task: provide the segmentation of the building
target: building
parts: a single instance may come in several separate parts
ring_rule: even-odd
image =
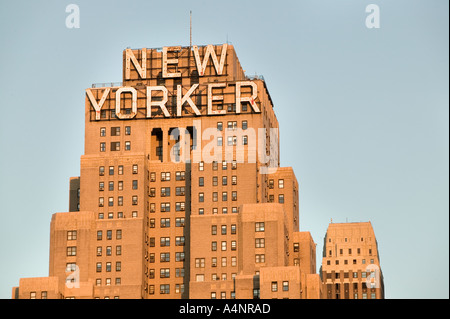
[[[278,123],[271,98],[263,78],[245,76],[232,44],[196,47],[167,47],[156,49],[127,49],[123,51],[123,83],[95,84],[86,90],[85,107],[85,148],[80,160],[80,176],[70,179],[69,212],[53,214],[51,222],[49,278],[23,278],[13,290],[13,298],[161,298],[321,298],[320,278],[315,269],[315,244],[309,232],[299,232],[298,183],[291,167],[279,167]]]
[[[381,270],[378,246],[373,228],[371,222],[356,222],[354,223],[330,223],[328,227],[324,241],[322,265],[320,272],[323,284],[323,299],[384,299],[384,286],[383,275]]]

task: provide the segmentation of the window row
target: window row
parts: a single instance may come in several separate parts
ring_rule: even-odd
[[[205,258],[196,258],[195,261],[195,268],[205,268]],[[226,257],[221,257],[220,262],[221,267],[227,267],[228,265],[228,258]],[[218,261],[217,257],[212,257],[211,260],[211,267],[216,268],[214,267],[218,267]],[[232,267],[237,266],[237,258],[236,256],[232,256],[230,259],[230,264]]]
[[[344,265],[348,265],[349,264],[349,260],[345,259],[344,261],[343,259]],[[352,262],[353,265],[356,265],[357,263],[357,259],[353,259]],[[335,260],[335,265],[339,265],[340,263],[340,261],[339,260]],[[366,259],[362,259],[361,262],[362,264],[366,264]],[[374,264],[375,260],[374,259],[370,259],[370,264]],[[329,260],[327,260],[327,265],[331,265],[331,261]]]
[[[112,240],[113,236],[113,231],[111,230],[106,230],[106,239],[108,240]],[[119,229],[115,231],[116,234],[115,239],[119,239],[118,240],[122,239],[122,231],[123,230]],[[97,240],[102,240],[103,238],[103,233],[105,233],[101,230],[97,231]]]
[[[221,241],[220,244],[220,250],[223,251],[227,251],[228,244],[227,241]],[[212,241],[211,244],[211,251],[217,251],[218,247],[218,242],[216,241]],[[233,252],[234,251],[237,249],[237,241],[234,240],[230,242],[231,246],[230,248]]]
[[[202,192],[201,191],[198,195],[198,201],[200,202],[204,202],[205,198],[204,197],[204,193]],[[237,191],[232,191],[231,194],[231,200],[233,201],[237,201]],[[213,192],[212,195],[212,200],[213,202],[217,202],[218,200],[218,192]],[[222,192],[222,201],[227,201],[228,199],[228,192]]]
[[[230,130],[237,130],[237,121],[228,121],[227,124],[227,129]],[[248,124],[247,120],[243,120],[241,123],[241,126],[243,130],[246,130],[248,128]],[[219,131],[223,131],[223,122],[217,122],[217,130]]]
[[[160,237],[160,247],[169,247],[170,245],[170,237]],[[185,237],[183,236],[179,236],[175,237],[175,246],[185,246]],[[148,247],[155,247],[155,241],[156,241],[155,237],[149,237],[146,243],[150,246]]]
[[[159,287],[159,293],[162,294],[170,294],[170,285],[168,284],[161,284]],[[184,293],[185,288],[184,285],[185,284],[175,284],[175,293]],[[148,288],[147,287],[144,289],[148,290],[148,293],[148,294],[153,295],[155,294],[155,285],[148,285]]]
[[[118,262],[115,262],[115,270],[116,272],[120,272],[122,270],[122,266],[120,261],[116,261]],[[103,270],[103,263],[101,262],[97,262],[96,265],[96,272],[102,272]],[[112,262],[106,262],[105,265],[105,271],[107,272],[111,272],[112,270]]]
[[[160,212],[170,212],[171,210],[171,203],[167,202],[163,202],[165,203],[160,203]],[[185,211],[185,202],[176,202],[175,205],[175,211]],[[156,204],[154,203],[150,203],[149,209],[151,214],[156,212]]]
[[[110,145],[110,150],[113,151],[120,151],[120,142],[111,142]],[[105,152],[106,150],[106,142],[100,142],[100,152]],[[131,149],[131,142],[129,141],[125,141],[125,151],[130,151]]]
[[[112,279],[110,278],[105,278],[105,285],[108,286],[112,285]],[[96,278],[96,286],[102,286],[102,279],[100,278]],[[115,285],[121,285],[121,279],[122,278],[119,277],[115,278]]]
[[[131,199],[131,201],[132,205],[138,205],[138,197],[137,195],[133,195]],[[122,206],[124,205],[123,196],[118,196],[117,199],[117,204],[118,206]],[[104,201],[104,197],[99,197],[98,207],[104,207],[105,203]],[[114,197],[108,197],[108,206],[110,207],[114,206]]]
[[[279,179],[278,182],[278,187],[279,189],[283,189],[284,187],[284,179]],[[269,189],[273,189],[274,187],[274,179],[269,179],[269,181],[268,185]]]
[[[185,171],[176,171],[175,174],[175,180],[178,181],[184,181],[185,179]],[[160,175],[160,180],[163,181],[170,181],[171,179],[171,172],[161,172]],[[150,182],[156,182],[156,172],[150,172],[150,174],[149,176]]]
[[[170,262],[171,260],[170,253],[168,252],[163,252],[161,253],[160,254],[160,262]],[[175,255],[175,261],[179,262],[184,261],[185,261],[185,253],[183,252],[176,252]],[[149,263],[154,263],[156,262],[155,255],[154,253],[149,253],[148,255],[148,259]]]
[[[227,146],[236,146],[237,144],[237,136],[227,136]],[[242,138],[241,145],[248,145],[248,137],[247,135],[243,135]],[[223,146],[223,137],[219,137],[221,136],[217,137],[217,146]]]
[[[178,217],[180,218],[175,218],[175,227],[184,227],[185,225],[185,218],[183,217]],[[160,227],[164,228],[166,227],[170,227],[170,218],[161,218],[160,221]],[[153,218],[147,218],[147,226],[150,228],[155,228],[156,226],[156,220]]]
[[[124,173],[124,167],[123,165],[119,165],[117,168],[118,175],[123,175]],[[109,166],[108,169],[108,174],[111,176],[115,174],[115,166]],[[104,176],[105,174],[105,166],[100,166],[99,169],[99,176]],[[138,166],[137,164],[133,164],[132,167],[132,174],[137,174],[138,172]]]
[[[339,272],[327,272],[327,276],[326,274],[327,279],[340,279],[341,277],[341,273]],[[349,271],[351,272],[343,272],[343,278],[349,278],[351,273],[352,277],[353,278],[359,278],[359,273],[357,272],[353,272]],[[375,275],[375,271],[361,271],[361,278],[366,278],[372,276],[374,277]]]
[[[110,130],[110,135],[113,136],[120,136],[121,132],[121,127],[111,127]],[[106,135],[106,127],[101,127],[100,130],[100,135],[101,137],[105,137]],[[131,135],[131,126],[126,126],[125,129],[125,135]]]
[[[185,269],[183,268],[175,268],[175,278],[181,278],[185,277]],[[155,279],[155,269],[145,269],[144,272],[150,280],[151,279]],[[166,270],[164,270],[164,273],[166,273]],[[160,268],[163,269],[168,269],[166,268]],[[169,272],[170,274],[170,269]]]
[[[228,185],[228,176],[222,176],[222,180],[221,184],[224,186]],[[199,177],[198,184],[199,187],[203,187],[205,185],[204,178],[205,177]],[[212,179],[212,186],[218,186],[218,176],[213,176]],[[231,176],[231,185],[237,185],[237,177],[238,176],[235,175]]]
[[[227,170],[228,166],[228,165],[227,161],[222,161],[222,170]],[[231,168],[232,170],[236,170],[237,168],[237,163],[236,161],[232,161],[231,164]],[[214,161],[212,163],[212,168],[213,170],[217,170],[218,168],[218,162]],[[204,171],[204,162],[202,161],[200,162],[199,163],[199,171]]]
[[[111,246],[106,246],[104,250],[103,248],[105,247],[99,246],[98,246],[96,250],[97,252],[97,256],[99,256],[99,257],[103,255],[103,251],[105,251],[105,255],[108,256],[112,256],[113,251],[113,247]],[[122,255],[122,247],[121,245],[117,245],[115,248],[115,255],[118,256]]]
[[[171,188],[169,187],[161,187],[160,190],[160,197],[170,197],[171,193]],[[180,187],[175,187],[175,195],[178,196],[185,196],[185,186],[178,186]],[[156,188],[150,188],[149,191],[149,197],[156,197]]]
[[[228,207],[222,207],[222,214],[227,214],[228,212]],[[199,208],[199,215],[204,215],[205,213],[204,208]],[[238,207],[232,207],[232,213],[238,213]],[[212,208],[212,214],[218,214],[218,208]]]
[[[114,191],[115,187],[115,182],[113,181],[109,181],[108,184],[108,190],[110,191]],[[117,190],[121,191],[124,190],[124,185],[123,181],[118,181],[117,184]],[[138,188],[138,180],[133,180],[131,184],[131,188],[134,190],[137,190]],[[104,191],[105,189],[105,183],[104,181],[100,181],[99,184],[99,191]]]
[[[273,292],[277,292],[278,290],[278,282],[276,281],[272,281],[271,284],[271,291]],[[282,281],[281,288],[282,286],[282,291],[289,291],[289,281]]]
[[[279,194],[278,197],[278,203],[283,203],[285,202],[284,198],[284,194]],[[275,195],[271,194],[269,196],[268,202],[270,203],[274,202],[274,196]]]
[[[125,218],[124,212],[117,212],[117,217],[118,219]],[[114,217],[114,213],[112,212],[107,213],[107,219],[113,219]],[[137,218],[138,216],[138,212],[136,211],[132,211],[131,216],[133,218]],[[98,213],[98,219],[104,219],[104,215],[106,215],[102,212],[100,213]]]
[[[226,225],[221,225],[220,230],[221,228],[221,233],[222,235],[226,235],[227,234],[228,226]],[[236,234],[236,224],[231,224],[229,228],[230,230],[230,234]],[[217,230],[218,226],[216,225],[212,225],[211,228],[211,234],[213,235],[217,235]]]
[[[344,249],[339,249],[339,254],[340,256],[344,255]],[[348,255],[352,255],[352,248],[348,248],[347,253],[348,251]],[[357,255],[360,255],[361,253],[361,248],[357,248]],[[368,249],[368,254],[371,255],[372,255],[372,249]],[[332,254],[332,252],[330,249],[329,251],[329,256],[333,255]]]

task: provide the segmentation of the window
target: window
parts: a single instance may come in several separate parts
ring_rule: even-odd
[[[176,196],[184,196],[185,194],[185,188],[184,186],[182,187],[176,187]]]
[[[231,234],[236,234],[236,224],[232,224],[231,227]]]
[[[132,188],[133,190],[137,190],[138,188],[138,180],[133,180],[132,183]]]
[[[161,284],[160,287],[160,294],[169,294],[170,292],[170,285],[168,284]]]
[[[222,192],[222,201],[227,201],[227,192]]]
[[[248,145],[248,137],[249,136],[245,135],[243,136],[242,137],[242,144],[244,145]]]
[[[265,261],[265,255],[263,254],[256,254],[255,257],[255,262],[258,263],[264,263]]]
[[[223,142],[222,141],[222,137],[217,137],[217,146],[222,146]]]
[[[170,181],[171,177],[171,176],[170,172],[161,172],[161,181]]]
[[[212,225],[211,228],[211,235],[217,235],[217,225]]]
[[[118,206],[123,206],[123,196],[118,196]]]
[[[279,193],[278,198],[279,203],[284,203],[284,194],[280,194]]]
[[[284,187],[284,179],[279,179],[278,182],[278,188],[283,189]]]
[[[102,270],[102,263],[101,262],[97,262],[96,265],[96,272],[101,272]]]
[[[100,166],[99,169],[99,176],[104,176],[105,168],[104,166]]]
[[[269,189],[273,189],[274,187],[274,181],[275,180],[271,179],[269,181],[268,187],[269,185]]]
[[[137,174],[138,172],[138,165],[137,164],[133,164],[132,168],[132,172],[133,174]]]
[[[161,268],[160,271],[160,278],[170,278],[170,269],[168,268]]]
[[[42,291],[41,294],[41,299],[47,299],[47,291]]]
[[[217,251],[217,242],[215,241],[214,240],[211,244],[211,250],[213,251]]]
[[[228,210],[227,207],[223,207],[222,210],[222,214],[227,214]]]
[[[195,267],[198,268],[204,268],[205,266],[205,258],[196,258],[195,261]]]
[[[170,245],[170,237],[161,237],[160,240],[160,247],[169,247]]]
[[[125,150],[127,151],[131,150],[131,142],[130,141],[126,141],[125,144]]]
[[[204,185],[204,177],[199,177],[199,187],[203,187]]]
[[[118,189],[119,191],[123,190],[123,181],[118,181]]]
[[[218,165],[217,161],[213,161],[212,164],[212,170],[216,171],[218,169]]]
[[[237,201],[237,191],[232,191],[232,201]]]
[[[176,222],[175,226],[178,227],[184,227],[185,225],[185,218],[183,217],[179,218],[176,218]]]
[[[222,170],[227,170],[227,163],[228,162],[224,161],[222,163]]]
[[[108,205],[111,206],[109,207],[114,206],[114,198],[113,197],[109,197],[108,200]]]
[[[131,127],[130,126],[126,126],[125,129],[125,135],[131,135]]]
[[[111,151],[120,151],[120,142],[111,142]]]
[[[202,161],[200,162],[199,163],[199,171],[203,171],[204,169],[204,162]]]
[[[109,191],[113,191],[114,189],[114,182],[112,181],[110,182],[109,182],[108,186],[109,184]]]
[[[162,187],[161,190],[161,197],[169,197],[170,195],[170,187]]]
[[[217,129],[218,131],[222,131],[223,129],[223,123],[222,122],[218,122],[217,125]]]
[[[221,228],[221,233],[222,235],[226,235],[227,233],[227,225],[222,225]]]
[[[235,176],[232,176],[232,185],[237,185],[237,176],[233,175]]]
[[[101,197],[99,199],[99,207],[103,207],[104,205],[104,199],[105,198]]]
[[[75,230],[71,231],[67,231],[67,240],[76,240],[77,238],[77,231]]]
[[[235,241],[231,241],[231,250],[234,251],[237,249],[237,242]]]
[[[185,211],[185,202],[177,202],[176,205],[176,211]]]
[[[299,243],[294,243],[293,246],[293,251],[295,252],[299,252]]]
[[[161,212],[170,212],[170,203],[161,203]]]
[[[287,281],[283,281],[282,285],[283,287],[283,291],[289,291],[289,282]]]
[[[122,239],[122,230],[118,229],[120,230],[116,230],[116,239]]]
[[[121,271],[121,262],[119,261],[117,262],[116,263],[116,270],[117,272]]]
[[[164,253],[160,253],[160,261],[163,262],[170,262],[170,253],[166,252],[162,252]]]
[[[178,261],[184,261],[185,259],[185,253],[183,252],[176,252],[175,255],[175,260]]]
[[[114,166],[109,166],[109,175],[114,175]]]
[[[72,246],[68,247],[67,248],[66,255],[69,256],[76,256],[77,248],[78,247]]]
[[[222,185],[225,186],[227,185],[227,176],[223,176],[222,179]]]
[[[101,142],[100,145],[100,152],[105,152],[106,150],[106,143],[105,142]]]
[[[184,246],[185,244],[185,237],[183,236],[177,236],[175,239],[175,245],[178,246]]]
[[[242,129],[245,130],[248,128],[248,123],[245,119],[243,122],[242,120]]]
[[[264,230],[264,222],[256,222],[255,225],[255,231],[258,232],[263,232]]]
[[[255,248],[264,248],[265,246],[265,239],[263,238],[256,238],[255,241]]]
[[[170,227],[170,218],[161,218],[160,221],[160,227],[162,228],[166,228]]]
[[[102,137],[106,136],[106,128],[105,127],[101,127],[100,130],[100,136]]]
[[[177,171],[176,174],[176,180],[179,181],[185,180],[185,171]]]
[[[271,291],[273,292],[277,292],[278,290],[278,285],[276,281],[273,281],[271,284]]]
[[[120,127],[111,127],[111,136],[120,136]]]
[[[204,193],[202,192],[200,193],[199,193],[198,197],[199,195],[199,202],[204,202]]]
[[[204,208],[199,208],[199,213],[198,211],[199,215],[203,215],[204,213]]]
[[[122,250],[120,245],[119,245],[117,246],[116,247],[116,255],[119,256],[122,254]]]

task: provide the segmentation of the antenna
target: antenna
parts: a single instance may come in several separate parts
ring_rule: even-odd
[[[190,47],[192,47],[192,11],[190,11]]]

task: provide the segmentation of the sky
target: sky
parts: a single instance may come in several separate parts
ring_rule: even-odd
[[[79,176],[80,157],[84,152],[84,91],[94,83],[122,81],[122,51],[126,48],[153,48],[176,45],[189,46],[189,12],[192,11],[192,43],[198,45],[232,43],[247,75],[263,75],[273,101],[280,128],[280,150],[281,166],[292,166],[299,183],[300,231],[310,231],[317,246],[317,265],[321,264],[323,239],[330,222],[371,221],[377,239],[387,299],[449,299],[449,97],[448,93],[449,47],[449,4],[447,0],[393,0],[201,1],[71,1],[0,1],[0,199],[0,299],[9,299],[20,278],[48,276],[50,220],[53,213],[68,211],[69,177]],[[79,6],[80,28],[67,28],[68,4]],[[379,28],[367,28],[366,19],[374,13],[365,11],[370,3],[379,7]]]

